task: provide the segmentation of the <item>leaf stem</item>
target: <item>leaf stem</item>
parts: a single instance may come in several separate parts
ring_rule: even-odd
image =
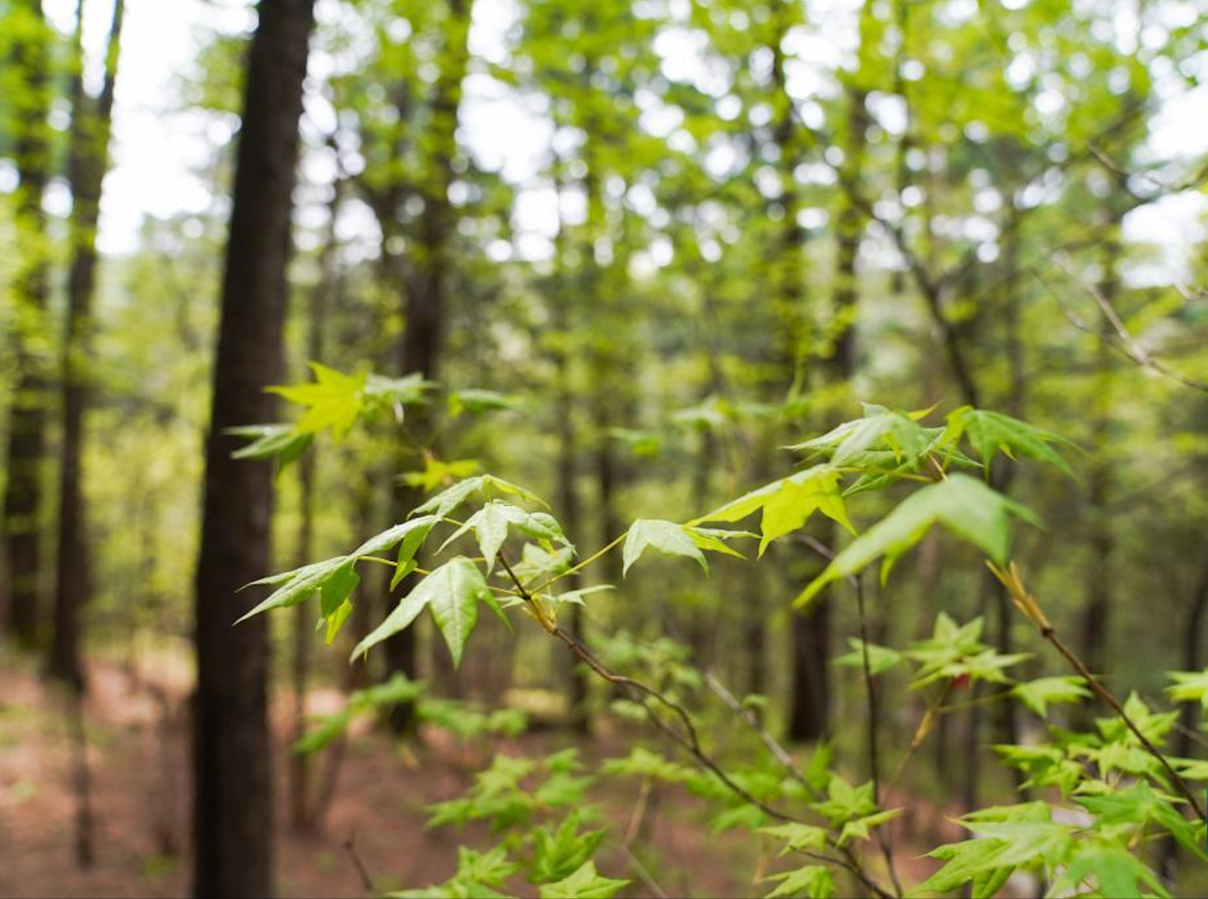
[[[596,561],[622,542],[628,534],[627,530],[587,558],[565,571],[555,575],[533,589],[532,593],[541,593],[552,584],[557,581],[580,571]]]

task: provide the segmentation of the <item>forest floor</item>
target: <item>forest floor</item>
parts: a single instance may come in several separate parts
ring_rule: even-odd
[[[154,897],[188,895],[189,771],[186,704],[189,676],[186,665],[148,677],[109,663],[93,664],[86,709],[95,859],[91,867],[81,868],[75,860],[76,800],[70,719],[64,699],[51,691],[28,666],[13,665],[11,655],[0,666],[0,897]],[[443,881],[454,872],[457,844],[491,845],[485,829],[425,828],[425,805],[458,795],[498,749],[542,753],[561,748],[567,738],[554,732],[527,736],[511,744],[466,745],[440,733],[426,733],[420,743],[410,747],[369,731],[348,742],[335,794],[320,830],[304,835],[289,830],[285,818],[288,701],[274,709],[279,826],[276,863],[278,895],[285,897],[364,897],[365,891],[346,843],[353,840],[355,852],[380,889],[414,888]],[[692,811],[691,800],[668,793],[645,822],[643,856],[662,890],[672,896],[748,896],[765,894],[770,886],[750,883],[756,848],[737,834],[713,835]],[[606,874],[633,878],[630,897],[655,894],[638,878],[632,858],[607,849],[600,861]],[[911,880],[924,875],[932,864],[899,852],[899,866]],[[612,797],[610,811],[624,833],[634,797]],[[915,806],[908,827],[922,831],[943,818],[922,821]],[[589,747],[586,756],[626,754],[618,744],[610,749]],[[336,696],[311,695],[313,707],[339,701]]]

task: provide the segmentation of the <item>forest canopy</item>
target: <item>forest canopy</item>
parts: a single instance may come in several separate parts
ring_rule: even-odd
[[[1193,896],[1208,884],[1208,9],[1181,0],[0,0],[0,895],[141,896]]]

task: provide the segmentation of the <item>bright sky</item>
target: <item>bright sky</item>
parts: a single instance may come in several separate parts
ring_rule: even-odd
[[[137,248],[139,225],[144,215],[164,216],[207,209],[213,200],[205,185],[193,174],[226,130],[205,117],[175,110],[179,79],[193,62],[202,35],[211,27],[235,31],[251,22],[248,0],[128,0],[114,121],[113,167],[104,185],[100,240],[103,253],[125,253]],[[467,81],[461,119],[462,137],[481,164],[501,168],[510,180],[531,185],[547,154],[552,129],[489,77],[472,75]],[[1194,192],[1161,201],[1132,214],[1126,224],[1129,237],[1154,241],[1165,247],[1164,271],[1150,274],[1154,281],[1180,277],[1188,251],[1202,240],[1208,195]],[[1208,91],[1202,89],[1168,100],[1157,120],[1150,149],[1155,159],[1208,152]],[[504,33],[515,13],[512,0],[477,0],[471,40],[473,54],[484,59],[499,56]],[[680,77],[703,72],[697,49],[690,40],[667,40],[656,46],[670,75]],[[536,190],[521,195],[516,212],[518,230],[543,231],[542,223],[550,221],[549,197]],[[86,4],[85,43],[94,49],[92,75],[96,75],[95,49],[108,26],[109,4],[95,0]],[[76,0],[45,0],[49,16],[66,31],[71,27]],[[819,37],[808,47],[801,47],[803,59],[819,59],[837,52],[834,44]],[[48,205],[65,209],[69,199],[62,187],[48,196]],[[317,119],[325,118],[323,108],[311,104],[307,111]],[[331,0],[320,0],[319,18],[329,14]],[[803,95],[812,86],[801,83]]]

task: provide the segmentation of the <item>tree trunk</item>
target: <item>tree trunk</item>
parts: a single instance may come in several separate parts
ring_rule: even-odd
[[[283,329],[287,300],[286,279],[303,85],[314,18],[314,0],[261,0],[258,26],[251,43],[228,241],[207,448],[203,521],[196,584],[197,691],[194,742],[194,894],[200,897],[255,897],[273,894],[271,744],[267,718],[268,620],[262,615],[235,627],[233,622],[255,602],[261,591],[235,592],[270,569],[271,464],[231,459],[238,444],[227,428],[275,420],[276,403],[265,387],[279,381],[283,372]]]
[[[338,292],[340,280],[336,258],[338,247],[336,227],[342,191],[342,182],[336,179],[328,208],[329,220],[325,242],[318,261],[320,279],[309,297],[307,332],[307,357],[310,362],[323,362],[327,311],[330,295]],[[292,690],[294,697],[293,733],[295,741],[305,736],[307,723],[307,698],[310,664],[310,647],[314,639],[313,610],[301,603],[294,610],[292,658]],[[297,565],[304,565],[314,558],[314,499],[317,464],[317,447],[312,447],[298,462],[300,515],[296,554]],[[309,802],[310,780],[310,754],[292,753],[290,759],[290,819],[295,829],[305,830],[314,823],[314,815]]]
[[[572,541],[581,539],[576,455],[577,451],[574,412],[576,404],[573,383],[571,342],[573,333],[568,307],[572,300],[573,291],[568,289],[564,267],[566,226],[561,217],[562,181],[559,173],[555,179],[555,189],[558,197],[559,219],[555,243],[555,290],[551,311],[555,343],[556,415],[558,440],[557,479],[558,515],[564,531]],[[581,734],[589,733],[591,724],[588,706],[590,676],[569,652],[565,657],[568,720],[573,730]],[[581,642],[587,638],[584,616],[581,608],[572,604],[569,608],[571,634]],[[582,580],[577,573],[568,578],[567,589],[578,589]]]
[[[1108,506],[1111,491],[1110,432],[1113,410],[1113,358],[1110,341],[1113,334],[1110,323],[1104,315],[1101,319],[1102,334],[1097,348],[1094,410],[1092,424],[1091,448],[1095,460],[1090,472],[1088,490],[1091,557],[1086,577],[1087,590],[1083,612],[1082,651],[1087,667],[1094,673],[1105,672],[1108,638],[1114,594],[1112,565],[1115,545],[1115,537]],[[1101,262],[1103,274],[1098,290],[1109,304],[1114,306],[1120,289],[1118,265],[1121,253],[1119,240],[1120,218],[1114,214],[1107,224],[1103,241]]]
[[[11,60],[21,85],[12,97],[16,113],[14,154],[19,180],[15,201],[18,268],[14,281],[15,316],[11,341],[16,370],[10,411],[3,518],[8,568],[7,626],[20,643],[31,647],[37,636],[41,579],[40,533],[42,514],[41,472],[47,409],[48,354],[42,348],[49,334],[46,319],[49,267],[42,197],[49,176],[48,118],[50,99],[48,79],[50,30],[44,19],[39,0],[21,0],[11,12],[15,38]]]
[[[95,100],[87,95],[83,85],[82,29],[84,2],[77,3],[76,57],[71,86],[72,112],[68,172],[73,204],[70,227],[71,257],[68,285],[68,303],[62,361],[62,398],[63,430],[61,453],[57,570],[53,618],[54,629],[48,667],[51,676],[82,689],[84,685],[79,646],[80,636],[79,614],[90,595],[90,566],[81,478],[84,415],[89,379],[88,363],[97,254],[96,235],[103,178],[108,166],[108,144],[125,0],[115,1],[107,44],[105,74],[101,92]]]
[[[829,692],[831,615],[828,589],[818,596],[808,611],[793,618],[794,660],[793,694],[789,731],[791,739],[816,740],[827,735],[829,724]],[[836,219],[837,253],[832,310],[833,349],[822,365],[823,386],[847,383],[854,374],[855,364],[854,326],[858,299],[857,263],[865,216],[851,197],[845,195]],[[844,180],[857,183],[862,174],[868,118],[865,106],[866,92],[854,83],[847,88],[847,114],[844,145]],[[834,546],[839,530],[831,520],[819,518],[809,531],[826,546]],[[811,558],[809,577],[818,574],[826,563],[821,557]],[[790,212],[786,203],[786,218]]]
[[[424,145],[430,148],[422,176],[414,186],[424,203],[415,238],[415,251],[405,297],[405,325],[398,347],[398,374],[417,372],[427,379],[437,378],[447,316],[445,295],[449,269],[449,246],[456,229],[456,214],[447,196],[454,177],[453,163],[457,153],[456,134],[463,82],[468,64],[468,38],[472,0],[449,0],[449,13],[439,74],[433,89],[430,129]],[[385,678],[399,671],[413,678],[417,675],[416,628],[409,628],[384,642]],[[393,486],[390,507],[394,521],[402,521],[423,498],[417,489],[400,484]],[[410,415],[409,431],[422,437],[435,430],[427,409],[418,406]],[[414,708],[407,704],[395,706],[389,718],[393,729],[398,733],[410,726]],[[386,607],[389,612],[414,585],[410,577],[387,595]]]

